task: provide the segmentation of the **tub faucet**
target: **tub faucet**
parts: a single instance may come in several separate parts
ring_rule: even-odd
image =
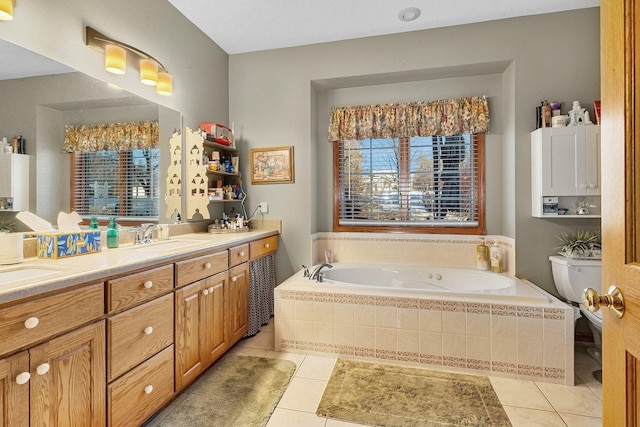
[[[326,267],[329,268],[333,268],[333,265],[330,264],[325,262],[320,265],[314,269],[309,278],[311,280],[315,280],[318,282],[322,282],[322,279],[323,275],[321,272],[322,269]]]

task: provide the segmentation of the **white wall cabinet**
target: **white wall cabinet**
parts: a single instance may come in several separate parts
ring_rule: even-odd
[[[29,210],[29,156],[24,154],[0,153],[0,200],[0,208],[17,211]]]
[[[538,217],[556,216],[563,217],[556,214],[547,214],[543,212],[543,198],[548,197],[558,197],[558,206],[569,210],[567,217],[575,217],[577,201],[587,197],[590,205],[590,215],[578,215],[582,217],[600,217],[600,195],[601,191],[600,172],[600,125],[581,125],[576,126],[538,129],[531,133],[532,191],[532,215]]]

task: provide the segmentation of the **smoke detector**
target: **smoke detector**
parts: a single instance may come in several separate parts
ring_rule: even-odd
[[[415,7],[407,7],[409,8],[402,9],[398,14],[398,19],[404,22],[410,22],[416,19],[420,16],[421,12],[421,10]]]

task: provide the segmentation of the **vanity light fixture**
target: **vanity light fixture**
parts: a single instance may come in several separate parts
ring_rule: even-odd
[[[156,91],[158,94],[167,96],[172,94],[173,90],[173,81],[172,77],[169,73],[163,72],[158,72],[158,77]]]
[[[13,10],[15,5],[14,0],[0,0],[0,20],[3,21],[8,21],[13,20]]]
[[[141,83],[151,86],[156,86],[158,83],[158,64],[154,60],[148,59],[140,59],[139,66],[140,64],[140,79]]]
[[[172,77],[161,63],[156,59],[150,55],[136,48],[108,37],[102,34],[90,27],[85,27],[85,44],[105,54],[105,69],[109,72],[116,74],[124,74],[127,66],[139,71],[141,83],[152,86],[156,86],[157,93],[163,95],[171,95],[173,91],[173,81]],[[4,0],[0,0],[0,5]]]
[[[119,75],[125,74],[126,68],[126,61],[127,57],[126,50],[120,46],[113,44],[106,44],[105,47],[105,68],[108,72]]]

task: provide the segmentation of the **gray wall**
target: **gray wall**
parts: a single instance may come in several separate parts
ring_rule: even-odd
[[[597,8],[385,36],[252,53],[231,55],[229,62],[229,112],[240,137],[243,161],[247,165],[249,148],[290,145],[295,149],[295,184],[253,185],[246,183],[250,211],[262,200],[270,203],[269,215],[284,219],[282,245],[277,257],[278,279],[282,280],[310,260],[310,234],[316,231],[330,231],[329,220],[332,156],[326,137],[329,108],[334,101],[366,99],[388,101],[395,89],[403,98],[419,86],[415,101],[457,96],[472,89],[473,83],[490,92],[492,127],[489,135],[491,147],[502,147],[487,161],[491,168],[487,203],[490,232],[515,238],[517,274],[555,293],[547,256],[557,247],[556,235],[571,228],[598,227],[598,220],[543,220],[530,217],[530,152],[529,135],[535,124],[535,107],[544,99],[562,101],[565,112],[575,99],[592,112],[592,101],[599,98],[599,12]]]
[[[228,124],[228,55],[191,23],[167,1],[139,0],[132,2],[124,0],[101,1],[97,0],[54,0],[45,2],[19,2],[15,11],[15,20],[0,25],[0,38],[60,62],[100,81],[113,83],[131,93],[160,106],[160,118],[170,119],[173,124],[167,130],[160,126],[161,140],[167,140],[173,128],[182,128],[179,117],[182,112],[184,126],[197,127],[203,120]],[[55,111],[62,108],[59,104],[71,100],[86,100],[85,84],[63,89],[54,85],[35,84],[33,79],[18,79],[10,82],[17,89],[5,91],[0,85],[1,108],[8,107],[13,113],[6,114],[0,108],[0,136],[24,135],[27,141],[27,152],[31,157],[31,207],[49,218],[59,211],[68,209],[68,171],[55,172],[62,162],[68,163],[68,158],[61,153],[59,147],[60,123],[56,123]],[[138,48],[158,58],[174,77],[174,94],[169,97],[157,95],[155,89],[141,84],[136,71],[129,68],[125,76],[115,76],[104,71],[104,55],[86,46],[84,42],[84,26],[90,26],[110,37]],[[118,116],[135,117],[137,113],[129,114],[123,109]],[[167,163],[161,157],[161,170],[166,170]],[[0,58],[0,62],[10,62],[14,58]],[[164,215],[164,204],[161,202],[161,220]],[[67,190],[67,194],[57,194],[63,188]],[[106,92],[99,99],[110,98]],[[153,117],[158,118],[158,106]]]
[[[52,0],[48,1],[23,1],[16,4],[14,20],[0,25],[0,38],[34,51],[100,80],[114,83],[125,90],[161,105],[182,113],[187,126],[196,127],[203,121],[228,122],[228,55],[189,21],[167,1],[147,0],[130,1],[126,0]],[[140,84],[138,73],[131,69],[123,76],[115,76],[104,70],[104,55],[86,46],[84,42],[84,26],[90,26],[108,36],[147,52],[161,61],[174,78],[174,94],[169,97],[157,95],[154,88]],[[3,103],[11,101],[2,97]],[[12,58],[0,58],[4,62]]]

